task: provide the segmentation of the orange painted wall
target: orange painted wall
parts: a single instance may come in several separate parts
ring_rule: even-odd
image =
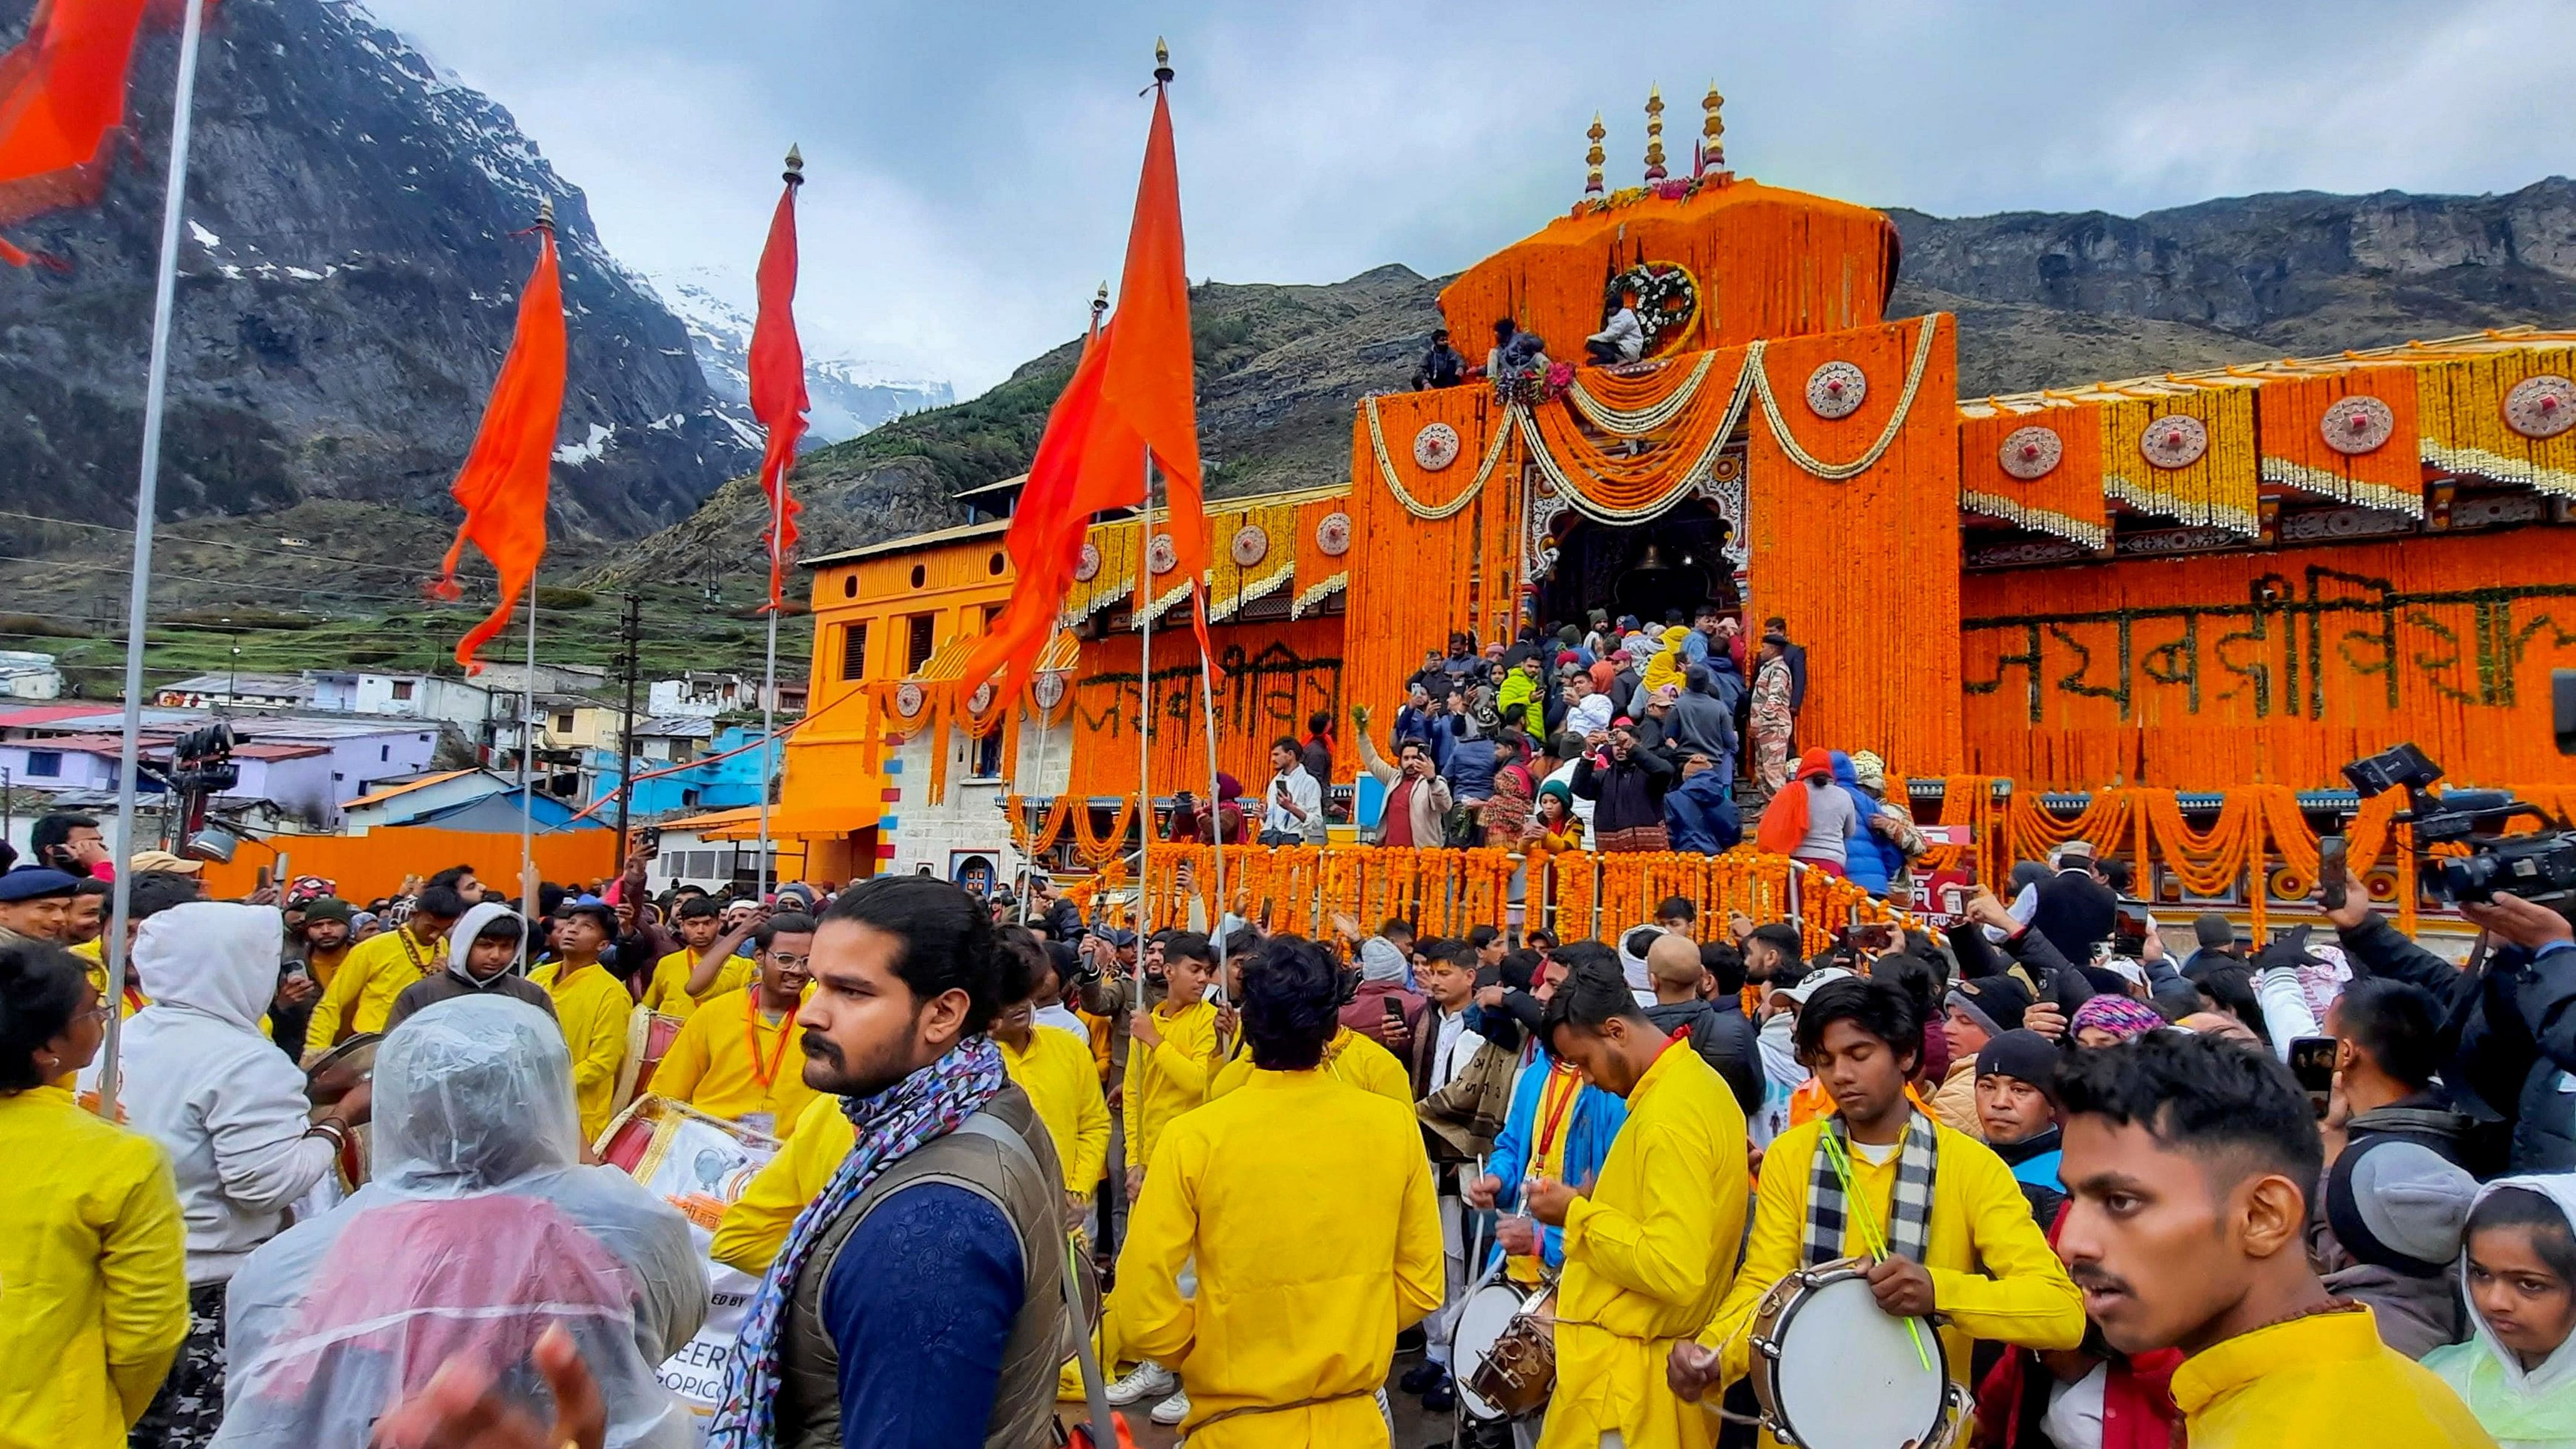
[[[2445,765],[2454,784],[2576,783],[2576,762],[2557,755],[2551,733],[2550,670],[2576,664],[2576,531],[2542,527],[2504,534],[1970,575],[1963,580],[1966,769],[2047,787],[2086,788],[2118,783],[2187,789],[2261,782],[2304,788],[2339,785],[2341,764],[2410,739]]]
[[[287,869],[291,876],[319,876],[336,881],[340,896],[362,906],[370,899],[394,894],[407,875],[428,875],[458,864],[471,864],[489,888],[515,894],[521,843],[517,835],[463,832],[424,827],[384,827],[362,836],[284,836],[270,841],[290,856]],[[534,857],[545,879],[556,882],[589,881],[615,873],[616,831],[601,829],[539,834],[534,841]],[[274,865],[273,857],[256,846],[243,846],[230,864],[210,863],[203,876],[207,895],[235,899],[256,889],[258,870]]]

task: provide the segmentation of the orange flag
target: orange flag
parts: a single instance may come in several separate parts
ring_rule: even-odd
[[[117,133],[124,120],[129,65],[139,29],[146,20],[176,23],[185,11],[171,0],[39,0],[23,39],[0,58],[0,225],[16,223],[55,209],[94,203],[103,188]],[[35,259],[60,268],[63,263],[31,255],[0,240],[0,263],[22,266]]]
[[[759,309],[749,349],[750,406],[768,432],[760,479],[772,508],[769,609],[783,610],[784,567],[798,537],[796,518],[801,509],[787,489],[799,439],[806,432],[809,403],[802,352],[793,311],[799,264],[794,198],[801,183],[801,162],[792,157],[784,191],[777,206],[757,272]]]
[[[1167,521],[1180,578],[1203,579],[1210,559],[1194,413],[1194,377],[1176,163],[1167,100],[1159,86],[1115,313],[1086,351],[1049,417],[1006,542],[1017,575],[1011,602],[964,664],[959,687],[966,694],[999,673],[1005,691],[1016,688],[1051,635],[1093,514],[1145,502],[1147,455],[1166,478]]]
[[[512,347],[496,381],[478,435],[451,492],[466,514],[443,563],[443,577],[432,589],[442,599],[461,597],[454,575],[469,540],[492,562],[500,579],[500,599],[493,612],[461,640],[454,656],[470,675],[481,671],[475,652],[505,628],[522,593],[531,585],[547,543],[546,514],[552,457],[566,383],[567,341],[554,234],[550,223],[539,225],[540,255],[521,298]]]

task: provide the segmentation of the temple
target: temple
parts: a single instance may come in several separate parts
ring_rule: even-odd
[[[1461,274],[1439,298],[1448,328],[1474,361],[1501,318],[1546,340],[1556,360],[1535,374],[1363,398],[1354,412],[1348,482],[1322,490],[1211,501],[1217,765],[1257,789],[1271,743],[1323,710],[1340,722],[1335,790],[1355,785],[1350,706],[1392,715],[1406,679],[1454,628],[1507,639],[1525,622],[1716,604],[1752,622],[1778,615],[1809,654],[1801,742],[1882,755],[1924,824],[1943,826],[1937,863],[1971,862],[1986,881],[2076,836],[2132,863],[2149,900],[2222,904],[2262,922],[2311,894],[2320,834],[2344,833],[2373,893],[2413,917],[2417,887],[2391,799],[2356,802],[2340,765],[2411,738],[2465,784],[2511,787],[2553,810],[2576,801],[2576,773],[2551,740],[2549,671],[2576,663],[2576,532],[2576,334],[2513,331],[1997,397],[1958,398],[1952,316],[1886,317],[1902,254],[1895,227],[1875,210],[1762,184],[1724,170],[1714,89],[1690,171],[1617,192],[1594,186],[1568,213]],[[805,841],[811,878],[898,872],[1132,872],[1141,761],[1158,811],[1211,777],[1187,590],[1162,539],[1131,514],[1094,523],[1058,635],[1019,698],[955,688],[964,653],[1014,587],[1003,539],[1016,479],[966,497],[983,521],[807,560],[816,625],[809,721],[789,740],[777,831]],[[1301,910],[1409,903],[1437,918],[1498,891],[1576,935],[1633,923],[1666,886],[1710,896],[1789,889],[1786,864],[1748,856],[1579,857],[1533,882],[1502,852],[1362,852],[1339,829],[1325,849],[1228,850],[1228,906],[1294,925]],[[1622,306],[1646,335],[1635,363],[1569,365]],[[1149,915],[1170,909],[1187,849],[1157,849],[1143,880]]]

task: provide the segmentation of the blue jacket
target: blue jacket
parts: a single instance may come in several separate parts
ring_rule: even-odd
[[[1725,775],[1714,769],[1699,772],[1667,791],[1662,808],[1673,851],[1715,854],[1733,847],[1742,840],[1741,824]]]
[[[1451,745],[1441,763],[1439,773],[1449,782],[1453,798],[1463,801],[1488,799],[1492,795],[1496,770],[1496,747],[1491,736],[1472,739],[1459,737],[1465,726],[1463,718],[1452,716]]]
[[[1507,1211],[1517,1207],[1524,1177],[1532,1170],[1537,1135],[1542,1125],[1536,1121],[1543,1085],[1552,1068],[1544,1056],[1523,1068],[1516,1079],[1504,1127],[1487,1162],[1486,1170],[1501,1181],[1496,1208]],[[1582,1086],[1569,1113],[1571,1121],[1565,1128],[1564,1181],[1580,1185],[1597,1177],[1626,1115],[1625,1100],[1587,1084]],[[1564,1256],[1562,1229],[1541,1225],[1541,1260],[1551,1267],[1562,1267]],[[1489,1252],[1486,1267],[1501,1253],[1498,1245]]]

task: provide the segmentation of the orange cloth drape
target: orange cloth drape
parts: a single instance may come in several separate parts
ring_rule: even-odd
[[[1961,653],[1966,682],[1966,768],[2014,779],[2021,788],[2097,789],[2121,783],[2200,790],[2267,781],[2306,789],[2337,784],[2341,764],[2411,738],[2463,784],[2576,780],[2551,738],[2550,670],[2576,666],[2576,583],[2559,530],[2530,529],[2482,536],[2434,536],[2308,552],[2212,555],[1966,575]]]
[[[499,577],[500,598],[493,612],[460,640],[454,655],[469,675],[481,671],[475,652],[507,626],[519,597],[532,583],[547,544],[546,511],[553,447],[560,420],[568,357],[557,253],[551,226],[539,226],[540,257],[522,294],[511,351],[503,364],[473,446],[451,492],[466,514],[445,557],[438,592],[451,600],[459,595],[454,575],[469,541],[492,562]]]
[[[1939,327],[1913,407],[1877,464],[1845,482],[1824,481],[1793,463],[1757,407],[1750,423],[1749,498],[1752,544],[1748,618],[1781,617],[1808,655],[1808,692],[1800,723],[1801,741],[1934,768],[1959,757],[1958,650],[1953,622],[1959,617],[1958,459],[1954,325],[1937,316],[1825,336],[1784,340],[1768,347],[1765,367],[1784,419],[1803,450],[1823,464],[1842,465],[1860,456],[1881,435],[1897,406],[1921,327]],[[1868,381],[1863,406],[1844,419],[1825,421],[1805,406],[1805,383],[1817,366],[1834,359],[1859,365]]]

